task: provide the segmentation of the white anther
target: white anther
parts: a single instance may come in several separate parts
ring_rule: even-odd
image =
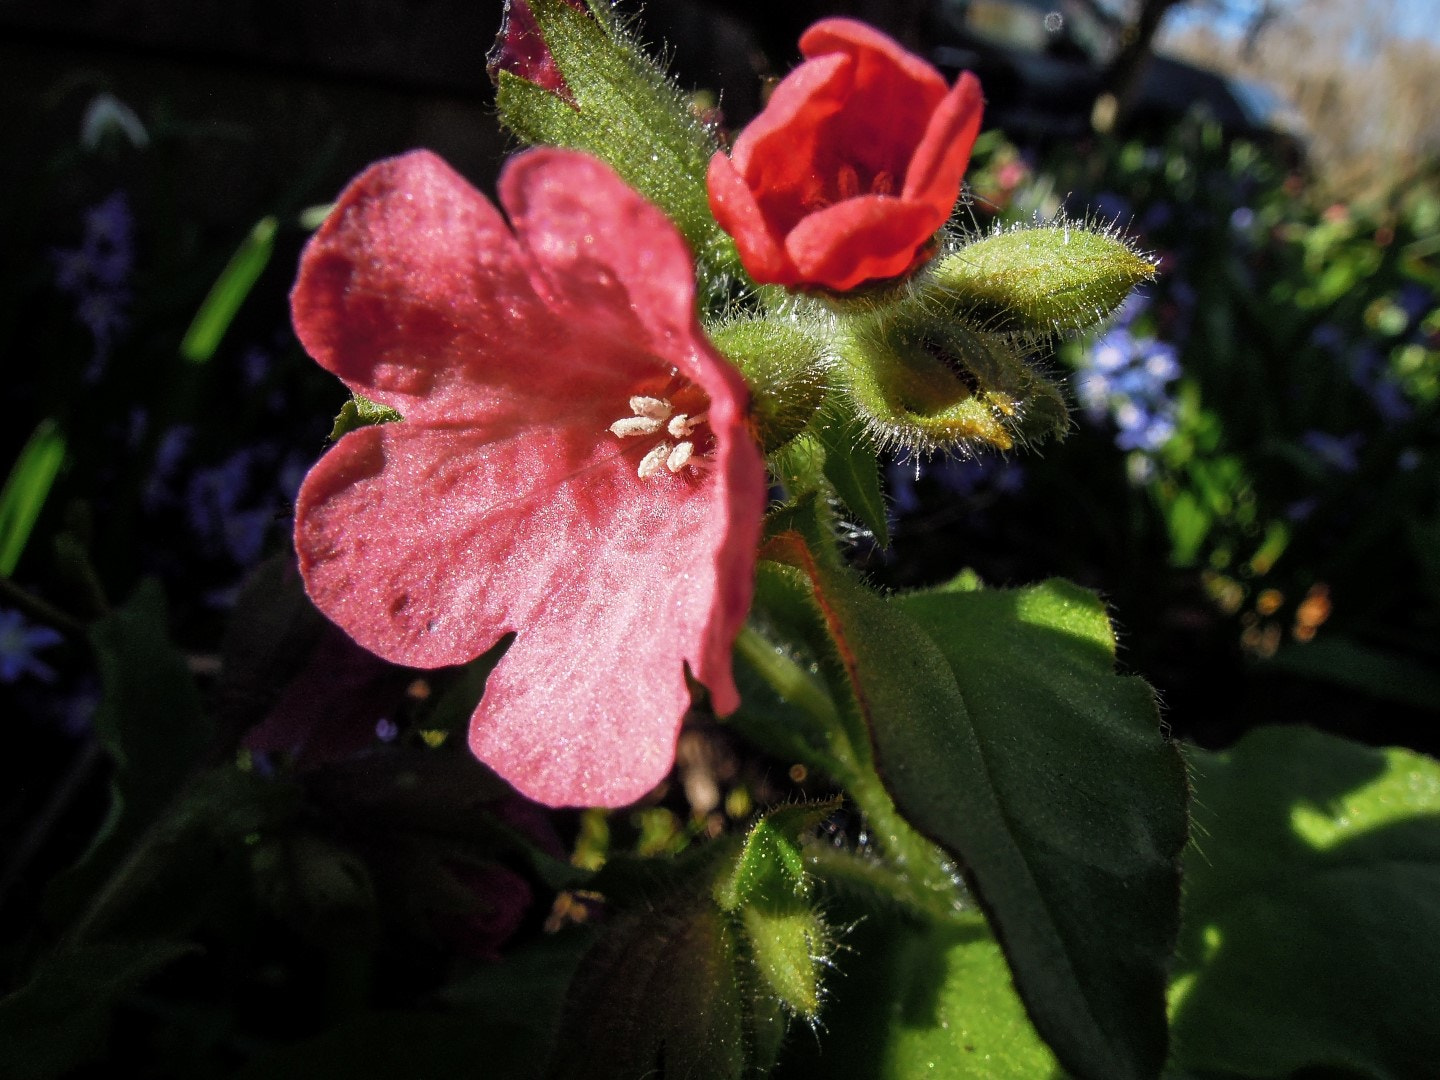
[[[703,413],[693,416],[681,413],[670,418],[667,429],[671,436],[677,439],[686,439],[707,419],[707,414]]]
[[[672,449],[668,443],[661,442],[642,458],[637,470],[638,476],[642,479],[647,479],[666,465]]]
[[[663,425],[661,420],[645,416],[638,415],[620,419],[612,424],[609,429],[613,434],[621,438],[652,435],[661,431]]]
[[[663,422],[671,416],[672,406],[668,400],[647,396],[634,396],[628,401],[633,414],[638,417],[644,417]]]
[[[665,464],[667,469],[673,474],[678,473],[690,462],[694,452],[694,444],[688,441],[679,443],[669,451]]]

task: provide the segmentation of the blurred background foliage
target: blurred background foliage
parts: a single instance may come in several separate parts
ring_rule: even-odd
[[[675,783],[628,818],[570,814],[528,823],[477,765],[440,766],[420,752],[455,743],[484,668],[420,678],[364,657],[319,626],[285,574],[290,501],[346,395],[302,353],[290,332],[286,299],[300,245],[346,180],[371,160],[423,144],[487,189],[508,146],[496,125],[482,58],[500,18],[498,0],[198,3],[0,0],[0,344],[9,420],[0,438],[0,703],[12,740],[0,763],[0,832],[15,839],[0,871],[0,901],[13,934],[0,949],[0,990],[10,990],[50,934],[44,885],[81,856],[106,814],[115,719],[95,710],[120,669],[185,671],[221,726],[312,722],[311,773],[195,812],[247,837],[258,812],[282,837],[213,870],[209,944],[208,966],[170,950],[105,958],[115,994],[180,956],[164,983],[133,1000],[122,1041],[205,1076],[346,1017],[330,1048],[384,1041],[385,1021],[355,1019],[359,1001],[381,1009],[432,995],[478,1007],[518,994],[543,1018],[576,953],[565,940],[525,953],[518,980],[501,985],[484,966],[506,935],[584,919],[584,899],[544,909],[570,859],[597,864],[608,850],[668,852],[748,817],[755,806],[808,792],[805,771],[748,759],[726,730],[695,729],[682,740]],[[1106,27],[1080,135],[991,128],[978,145],[961,225],[976,229],[1062,213],[1123,228],[1159,259],[1161,276],[1097,335],[1067,342],[1049,364],[1070,374],[1074,429],[1043,453],[887,462],[893,545],[884,551],[857,529],[851,556],[875,584],[898,589],[943,580],[968,567],[995,585],[1062,575],[1103,592],[1120,629],[1120,662],[1158,687],[1172,731],[1220,749],[1261,723],[1306,723],[1365,742],[1440,751],[1440,98],[1436,33],[1411,4],[1307,0],[1067,3],[1046,6]],[[797,35],[813,18],[842,11],[872,20],[925,53],[944,45],[937,3],[654,1],[644,15],[647,40],[666,43],[681,79],[733,129],[760,107],[765,78],[789,68]],[[1264,78],[1299,117],[1280,140],[1183,108],[1157,128],[1125,115],[1154,45],[1240,79]],[[369,752],[419,756],[437,801],[367,805]],[[481,793],[470,832],[436,839],[460,789]],[[78,1048],[103,1038],[103,1020],[85,1015],[68,1035]],[[144,706],[172,720],[194,706],[179,693]],[[257,615],[257,595],[289,597],[284,620]],[[379,910],[404,924],[402,939],[375,937]]]

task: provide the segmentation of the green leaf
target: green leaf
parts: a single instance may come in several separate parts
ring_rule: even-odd
[[[202,712],[199,694],[183,657],[167,638],[165,598],[157,581],[144,582],[126,604],[106,615],[91,626],[91,636],[102,684],[102,698],[95,717],[96,734],[115,762],[110,811],[92,846],[80,863],[56,883],[56,901],[63,907],[85,903],[96,913],[101,885],[130,850],[132,844],[161,815],[196,768],[211,739],[211,725]]]
[[[1044,226],[1016,225],[980,238],[941,260],[928,287],[947,307],[992,330],[1050,333],[1091,328],[1115,310],[1134,287],[1156,276],[1154,264],[1137,253],[1131,243],[1112,229],[1098,230],[1076,222]]]
[[[1155,1077],[1165,1059],[1164,973],[1177,930],[1179,891],[1178,859],[1186,837],[1186,784],[1179,754],[1161,735],[1153,693],[1142,680],[1114,675],[1114,633],[1096,596],[1064,581],[1016,590],[935,591],[898,596],[891,606],[925,629],[948,667],[963,707],[941,714],[875,710],[876,754],[900,809],[915,825],[961,858],[1003,945],[1034,1023],[1069,1071],[1096,1080]]]
[[[732,239],[717,225],[710,211],[705,177],[710,157],[718,148],[713,135],[693,116],[680,92],[643,50],[609,19],[577,11],[563,0],[530,0],[530,8],[575,104],[503,70],[498,73],[496,101],[503,124],[526,142],[572,147],[590,152],[610,164],[626,182],[667,213],[689,243],[714,294],[724,294],[729,282],[743,274]]]
[[[180,352],[185,359],[195,363],[204,363],[212,358],[225,334],[271,257],[279,220],[272,215],[260,219],[241,243],[212,287],[192,321],[181,343]]]
[[[844,504],[874,536],[881,548],[889,545],[888,522],[877,457],[873,444],[863,434],[863,425],[842,395],[834,395],[810,427],[824,450],[824,474]]]
[[[845,978],[833,980],[834,1001],[827,1002],[821,1039],[793,1039],[774,1075],[777,1080],[929,1080],[1058,1080],[1061,1075],[1052,1053],[1035,1032],[1014,989],[1002,950],[980,920],[964,925],[914,924],[874,917],[873,911],[846,939],[840,962]]]
[[[13,574],[25,549],[36,522],[65,458],[66,442],[54,419],[46,418],[40,422],[23,447],[0,492],[0,575],[9,576]]]
[[[42,1080],[63,1075],[103,1054],[109,1037],[111,1006],[162,968],[188,954],[199,951],[196,946],[167,940],[112,941],[53,953],[45,959],[25,986],[0,1000],[0,1074],[11,1080]]]
[[[1171,998],[1176,1062],[1189,1070],[1279,1079],[1307,1067],[1331,1068],[1379,1080],[1404,1080],[1433,1075],[1440,1058],[1440,800],[1440,762],[1402,749],[1375,750],[1300,727],[1256,729],[1226,754],[1187,750],[1195,789],[1195,841],[1187,853],[1184,922]]]

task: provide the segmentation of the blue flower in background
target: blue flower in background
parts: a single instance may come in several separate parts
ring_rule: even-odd
[[[1176,432],[1175,405],[1168,386],[1182,374],[1175,348],[1168,343],[1132,331],[1135,318],[1144,310],[1146,300],[1133,298],[1123,305],[1112,328],[1093,343],[1075,380],[1079,399],[1091,423],[1113,422],[1117,429],[1116,446],[1122,450],[1152,452],[1161,448]]]
[[[52,682],[56,672],[35,656],[35,652],[61,644],[64,636],[50,627],[32,625],[20,612],[12,609],[0,609],[0,683],[11,684],[28,674],[44,682]]]
[[[196,470],[191,479],[186,498],[186,509],[192,527],[198,535],[214,543],[239,565],[247,566],[258,560],[274,516],[274,509],[271,505],[246,506],[255,454],[243,448],[215,467]]]

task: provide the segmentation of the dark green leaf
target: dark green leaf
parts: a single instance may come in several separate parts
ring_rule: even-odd
[[[63,1075],[103,1053],[109,1034],[112,1008],[116,1001],[168,964],[198,949],[194,946],[173,941],[151,940],[103,943],[57,952],[46,958],[26,985],[0,1001],[0,1074],[10,1080],[39,1080]]]
[[[920,829],[960,856],[997,930],[1034,1023],[1070,1072],[1097,1080],[1158,1076],[1167,1051],[1163,993],[1166,966],[1177,930],[1178,859],[1186,837],[1186,783],[1178,753],[1161,735],[1153,693],[1141,680],[1113,674],[1115,638],[1096,596],[1063,581],[1018,590],[937,591],[899,596],[890,606],[923,627],[945,659],[964,707],[944,715],[875,710],[877,758],[900,808]]]
[[[1171,999],[1176,1061],[1185,1069],[1284,1078],[1305,1067],[1331,1068],[1379,1080],[1406,1080],[1433,1075],[1440,1058],[1440,808],[1440,762],[1400,749],[1374,750],[1300,727],[1255,730],[1227,754],[1188,751],[1195,788],[1195,842],[1187,853],[1184,923]]]
[[[236,1080],[315,1080],[340,1076],[350,1080],[451,1080],[467,1076],[502,1077],[506,1080],[531,1080],[538,1076],[546,1046],[525,1023],[497,1019],[483,1013],[465,1011],[425,1012],[375,1011],[350,1018],[318,1037],[268,1053],[234,1075]]]
[[[164,597],[158,582],[146,581],[126,604],[98,620],[90,629],[104,693],[95,718],[96,733],[115,762],[109,814],[84,860],[56,883],[55,900],[63,907],[86,904],[93,910],[99,888],[145,830],[156,821],[197,767],[211,740],[211,724],[202,713],[199,695],[183,657],[168,640]]]
[[[1374,648],[1343,636],[1325,634],[1310,642],[1288,644],[1261,666],[1267,669],[1276,669],[1359,691],[1380,700],[1440,712],[1440,674],[1434,666],[1395,652]]]

